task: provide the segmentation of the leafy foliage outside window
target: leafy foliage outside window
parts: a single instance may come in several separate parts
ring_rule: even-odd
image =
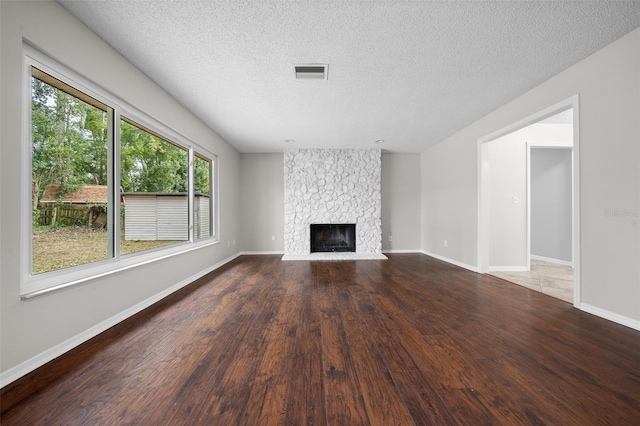
[[[38,209],[39,201],[47,185],[58,183],[63,185],[60,194],[73,192],[83,185],[88,184],[107,185],[107,112],[99,109],[37,78],[32,77],[32,206],[34,210]]]
[[[145,192],[188,193],[188,154],[186,150],[178,147],[127,121],[121,120],[121,185],[123,192]]]
[[[90,203],[86,202],[85,209],[64,201],[64,195],[73,193],[85,185],[107,185],[108,112],[84,101],[32,75],[31,82],[31,120],[32,124],[31,159],[31,193],[33,217],[32,252],[32,273],[40,273],[104,259],[113,256],[108,251],[108,235],[104,229],[89,234],[90,228],[84,233],[58,231],[54,233],[40,226],[41,219],[47,215],[52,228],[67,224],[87,223],[93,218],[88,216],[92,211]],[[50,184],[58,190],[57,196],[44,206],[41,201],[45,190]],[[91,249],[78,248],[88,234],[91,240]]]
[[[197,239],[208,237],[212,235],[214,224],[212,213],[213,207],[210,190],[212,170],[212,161],[197,155],[194,158],[194,191],[195,195],[194,200],[194,237]]]
[[[211,160],[199,156],[195,156],[194,163],[194,192],[204,194],[210,195],[210,192]]]

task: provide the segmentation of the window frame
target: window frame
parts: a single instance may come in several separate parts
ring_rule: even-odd
[[[195,219],[189,223],[193,223],[193,240],[195,241],[204,240],[208,238],[217,238],[218,223],[217,220],[217,196],[218,192],[217,185],[217,157],[199,148],[195,148],[193,151],[193,156],[190,162],[193,172],[190,176],[190,191],[192,188],[194,196],[189,199],[191,200],[195,200],[195,189],[193,180],[195,177],[195,163],[196,157],[210,162],[209,179],[209,225],[210,231],[209,236],[201,238],[196,238]],[[192,206],[190,206],[190,214],[194,215],[194,210]]]
[[[23,300],[171,257],[207,246],[219,243],[217,169],[217,156],[161,122],[103,89],[94,83],[25,43],[23,47],[23,86],[22,90],[23,126],[21,145],[22,182],[20,189],[21,265],[20,296]],[[98,261],[32,275],[32,218],[31,181],[32,155],[31,151],[32,137],[31,106],[31,67],[35,67],[88,96],[106,105],[111,111],[108,115],[108,217],[108,252],[113,256]],[[120,116],[127,117],[188,152],[189,166],[189,189],[188,193],[189,223],[188,240],[163,247],[122,255],[120,251],[120,238],[116,230],[120,230]],[[214,231],[211,236],[199,239],[194,239],[193,204],[193,178],[194,168],[193,161],[195,152],[211,160],[210,191],[211,195],[212,219],[216,221]]]

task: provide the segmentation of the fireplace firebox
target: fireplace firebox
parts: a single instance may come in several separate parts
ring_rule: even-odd
[[[356,241],[355,224],[310,224],[310,234],[311,252],[356,252]]]

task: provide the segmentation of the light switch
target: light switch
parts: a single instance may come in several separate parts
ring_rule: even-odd
[[[518,204],[519,200],[517,196],[513,196],[513,204]]]

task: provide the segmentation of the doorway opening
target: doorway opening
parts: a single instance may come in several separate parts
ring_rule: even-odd
[[[570,302],[578,307],[580,300],[580,262],[579,227],[578,96],[574,96],[478,140],[479,163],[478,214],[478,269],[480,273],[490,273],[499,277]]]

